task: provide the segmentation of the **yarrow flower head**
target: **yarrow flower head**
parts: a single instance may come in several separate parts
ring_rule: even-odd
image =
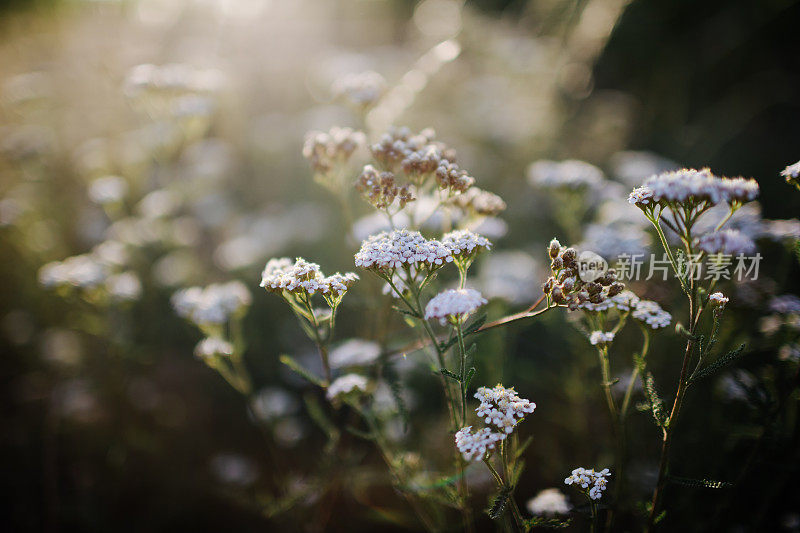
[[[780,173],[785,179],[787,183],[795,185],[800,190],[800,161],[797,162],[788,166]]]
[[[231,356],[234,351],[233,345],[229,342],[219,337],[207,337],[200,341],[196,346],[194,352],[197,357],[201,359],[206,360],[219,356]]]
[[[377,361],[381,353],[381,348],[379,344],[371,341],[360,339],[351,339],[338,346],[330,352],[330,364],[332,368],[340,368],[369,365]]]
[[[510,435],[516,425],[523,420],[526,415],[534,412],[536,404],[517,395],[513,388],[506,388],[499,384],[492,388],[480,387],[474,396],[482,402],[476,410],[477,415],[483,418],[485,423],[493,426],[502,432]]]
[[[455,444],[465,461],[472,462],[476,462],[482,460],[486,455],[495,449],[496,444],[506,438],[506,434],[495,432],[490,428],[484,428],[472,433],[472,426],[467,426],[459,430],[455,435]]]
[[[600,499],[607,486],[607,479],[610,475],[610,471],[607,468],[597,472],[593,469],[575,468],[569,477],[565,478],[564,484],[569,485],[574,485],[582,489],[584,493],[592,500],[596,500]]]
[[[429,301],[425,310],[425,319],[438,319],[443,326],[449,321],[455,323],[463,320],[471,314],[479,307],[487,303],[487,300],[475,289],[468,288],[466,289],[453,289],[444,291],[438,294]]]
[[[333,400],[352,393],[362,392],[366,392],[368,388],[368,380],[363,376],[356,374],[346,374],[333,381],[327,388],[327,395],[328,399]]]
[[[756,250],[755,244],[751,238],[737,230],[727,229],[706,234],[700,237],[697,242],[697,248],[711,255],[715,255],[720,254],[733,256],[744,255],[752,253]]]
[[[251,302],[251,295],[245,285],[238,281],[233,281],[226,283],[209,285],[205,288],[197,287],[192,287],[178,291],[172,296],[172,305],[178,315],[193,322],[199,326],[224,324],[233,316],[244,312]]]
[[[69,286],[84,289],[91,289],[97,287],[105,282],[109,274],[107,265],[100,261],[90,254],[83,254],[70,257],[63,260],[49,263],[41,267],[38,273],[38,277],[40,284],[47,288],[52,288],[62,286]]]
[[[579,160],[551,161],[546,159],[532,163],[528,170],[528,180],[531,185],[547,188],[561,188],[577,190],[593,189],[599,186],[605,179],[601,170],[590,164]]]
[[[591,345],[603,345],[612,342],[615,336],[615,333],[610,331],[609,332],[595,331],[590,334],[589,338]]]
[[[404,267],[425,268],[433,270],[453,261],[454,257],[450,249],[440,242],[435,240],[426,240],[419,232],[402,229],[389,232],[384,232],[371,236],[363,242],[359,251],[355,255],[355,265],[364,268],[385,272]]]
[[[729,302],[729,298],[725,296],[722,292],[715,292],[709,296],[709,303],[710,303],[716,306],[723,307]]]
[[[355,273],[337,273],[326,277],[322,272],[318,264],[309,262],[302,258],[298,258],[293,262],[288,258],[278,258],[269,260],[263,272],[260,286],[271,292],[285,295],[287,293],[312,295],[319,292],[332,302],[337,302],[359,278]]]
[[[532,515],[541,516],[546,516],[565,515],[569,513],[571,509],[566,497],[561,491],[555,488],[549,488],[539,492],[536,496],[527,502],[527,509]]]
[[[640,300],[636,305],[631,316],[635,319],[643,322],[653,329],[656,329],[668,326],[671,322],[672,316],[660,307],[656,302],[649,300]]]
[[[441,241],[451,252],[456,259],[464,259],[473,257],[482,251],[491,249],[491,244],[489,240],[482,236],[469,230],[464,229],[452,231],[443,235]]]
[[[701,206],[710,207],[718,203],[739,204],[754,200],[758,196],[759,188],[756,181],[742,178],[725,179],[716,176],[707,168],[699,170],[691,169],[684,169],[666,172],[650,177],[643,185],[634,189],[629,196],[629,202],[645,210],[653,208],[657,205],[666,206],[683,206],[694,207]]]

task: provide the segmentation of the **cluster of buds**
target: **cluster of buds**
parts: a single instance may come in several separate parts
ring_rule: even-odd
[[[450,203],[470,215],[477,216],[496,216],[505,211],[507,206],[505,201],[499,196],[495,194],[476,187],[472,187],[460,194],[453,196]]]
[[[393,172],[402,171],[418,188],[430,179],[434,179],[439,189],[447,191],[450,196],[465,192],[474,184],[475,179],[457,165],[455,151],[434,140],[434,130],[427,129],[415,135],[407,128],[394,128],[379,139],[370,149],[375,160],[384,168]]]
[[[616,279],[616,272],[612,269],[607,269],[599,275],[596,271],[592,272],[592,281],[582,280],[578,254],[574,248],[563,247],[558,240],[554,239],[549,243],[548,254],[551,260],[551,275],[543,285],[543,292],[553,303],[566,306],[573,310],[579,309],[585,303],[600,304],[611,298],[620,294],[624,289],[624,285]]]
[[[406,127],[393,127],[388,132],[381,136],[377,143],[373,144],[370,148],[371,153],[374,158],[382,167],[393,171],[403,167],[407,159],[415,153],[422,152],[433,143],[435,132],[431,129],[426,129],[418,134],[414,134]]]
[[[416,199],[412,187],[407,184],[400,186],[397,185],[395,175],[391,172],[380,172],[371,165],[366,165],[363,170],[356,183],[356,190],[372,205],[377,209],[386,209],[390,207],[397,198],[398,202],[401,209],[408,203]]]
[[[446,190],[451,194],[464,193],[475,183],[475,179],[453,162],[443,160],[437,168],[435,172],[435,177],[438,185],[441,190]]]
[[[342,167],[359,147],[365,143],[366,138],[364,133],[348,128],[333,127],[329,132],[312,131],[308,133],[302,150],[303,156],[309,161],[317,177],[325,177],[333,171]]]

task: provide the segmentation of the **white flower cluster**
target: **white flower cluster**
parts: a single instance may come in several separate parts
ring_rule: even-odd
[[[178,315],[199,325],[210,324],[223,324],[232,316],[244,310],[251,302],[251,295],[245,285],[238,281],[233,281],[226,283],[209,285],[205,288],[197,287],[192,287],[176,292],[171,299],[173,307]]]
[[[491,244],[489,240],[482,236],[467,229],[452,231],[442,236],[441,242],[450,250],[453,256],[460,258],[464,258],[472,256],[482,251],[491,249]]]
[[[756,250],[756,246],[752,239],[739,231],[731,229],[727,229],[706,234],[700,237],[697,242],[697,248],[711,255],[720,254],[735,256],[742,254],[748,254],[752,253]]]
[[[221,356],[231,356],[234,351],[234,347],[230,342],[218,337],[208,337],[201,340],[196,346],[194,352],[197,357],[204,360],[220,355]]]
[[[787,183],[792,183],[800,187],[800,161],[795,163],[786,167],[780,174],[786,179]]]
[[[773,297],[769,305],[770,311],[781,314],[800,314],[800,297],[790,294]]]
[[[46,264],[39,270],[38,277],[40,284],[47,288],[68,285],[85,289],[94,288],[104,283],[109,273],[107,265],[99,261],[88,253],[67,258],[62,261],[57,261]]]
[[[615,336],[614,332],[593,331],[589,337],[590,343],[593,345],[601,345],[612,342]]]
[[[328,386],[327,393],[327,397],[332,400],[338,397],[357,391],[366,392],[368,387],[368,380],[363,376],[356,374],[347,374],[336,379]]]
[[[341,368],[355,366],[364,366],[372,364],[379,358],[381,351],[380,345],[372,341],[361,339],[351,339],[344,342],[332,350],[329,357],[331,368]]]
[[[601,170],[590,164],[579,160],[551,161],[546,159],[532,163],[528,170],[528,180],[531,185],[548,188],[564,188],[573,189],[596,188],[604,181],[604,176]]]
[[[355,255],[355,265],[366,269],[391,270],[405,265],[419,268],[423,266],[433,270],[446,263],[452,262],[454,258],[451,250],[442,243],[436,240],[426,240],[419,232],[400,229],[371,236],[363,242],[359,251]]]
[[[705,202],[713,205],[722,202],[731,203],[743,203],[754,200],[759,195],[759,187],[756,181],[742,178],[725,179],[716,176],[707,168],[699,170],[691,169],[684,169],[666,172],[650,177],[643,185],[633,190],[629,196],[629,202],[642,208],[656,204],[697,204]]]
[[[640,301],[639,297],[629,290],[625,290],[620,293],[601,302],[596,304],[588,301],[581,303],[577,308],[586,311],[597,312],[604,311],[615,308],[622,312],[626,312],[630,311],[636,307]]]
[[[722,292],[715,292],[709,296],[709,302],[715,305],[720,306],[724,306],[729,302],[729,298],[725,296]]]
[[[268,261],[263,272],[260,286],[271,292],[281,293],[285,291],[296,293],[305,292],[312,295],[318,292],[325,295],[334,295],[341,296],[360,278],[354,273],[336,273],[330,276],[324,276],[318,264],[309,262],[302,258],[298,258],[293,262],[288,258],[275,258]]]
[[[479,307],[487,303],[487,300],[475,289],[468,288],[466,289],[454,289],[446,290],[438,294],[429,301],[425,310],[425,319],[438,319],[442,325],[446,324],[448,320],[452,319],[457,320],[462,320],[468,316]]]
[[[482,417],[486,424],[490,424],[509,435],[516,425],[523,420],[526,415],[534,412],[536,404],[517,395],[513,388],[506,388],[499,384],[492,388],[480,387],[474,396],[481,402],[475,413]]]
[[[337,79],[332,86],[332,91],[335,97],[340,97],[345,99],[354,106],[361,107],[370,107],[377,103],[386,91],[387,85],[385,79],[379,73],[372,71],[366,71],[364,72],[347,74]]]
[[[489,428],[484,428],[474,433],[472,431],[472,426],[467,426],[459,430],[455,435],[455,443],[457,448],[462,455],[465,461],[473,462],[482,460],[486,454],[495,448],[497,442],[504,440],[507,437],[505,433],[494,432]]]
[[[596,500],[600,499],[607,486],[607,480],[606,478],[610,476],[610,472],[607,468],[597,472],[593,469],[578,468],[573,470],[571,475],[564,480],[565,485],[576,485],[583,489],[591,499]]]
[[[541,491],[533,498],[527,502],[527,509],[531,514],[539,516],[545,516],[564,515],[570,512],[571,507],[567,500],[566,496],[559,490],[555,488],[549,488]]]
[[[632,317],[645,323],[653,329],[669,326],[672,318],[670,314],[661,308],[656,302],[649,300],[640,300],[636,305],[632,313]]]

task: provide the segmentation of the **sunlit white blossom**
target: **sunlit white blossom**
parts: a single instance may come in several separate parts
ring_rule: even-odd
[[[656,302],[649,300],[640,300],[633,311],[631,316],[635,319],[642,321],[652,328],[655,329],[668,326],[671,322],[672,316],[660,307]]]
[[[539,492],[536,496],[528,501],[526,505],[529,512],[534,515],[541,516],[547,516],[564,515],[569,513],[571,509],[566,497],[561,491],[555,488],[549,488]]]
[[[218,337],[208,337],[203,339],[196,345],[194,353],[198,357],[202,359],[206,359],[217,356],[231,356],[234,351],[233,345],[229,342]]]
[[[448,320],[463,320],[472,313],[479,307],[487,303],[487,300],[481,296],[480,292],[474,289],[468,288],[464,289],[453,289],[444,291],[438,294],[429,301],[425,309],[425,319],[438,319],[442,325],[446,324]]]
[[[211,284],[204,288],[198,287],[192,287],[178,291],[172,296],[172,304],[177,314],[199,325],[208,324],[223,324],[233,315],[242,311],[251,304],[251,296],[245,285],[238,281],[233,281],[228,283],[218,284]]]
[[[389,270],[406,266],[417,266],[424,265],[430,268],[436,268],[454,260],[452,251],[439,241],[433,240],[427,240],[418,232],[403,229],[373,235],[363,242],[359,251],[355,256],[355,265],[364,268]]]
[[[483,418],[485,423],[493,426],[502,432],[510,434],[518,423],[522,421],[526,415],[534,412],[537,404],[518,396],[513,388],[506,388],[499,384],[492,388],[480,387],[474,396],[481,402],[476,411],[479,417]]]
[[[330,400],[355,391],[366,392],[368,387],[368,380],[363,376],[355,374],[348,374],[334,380],[327,388],[327,396]]]
[[[697,248],[711,255],[716,254],[722,254],[734,256],[753,253],[756,248],[755,243],[748,237],[742,233],[736,230],[726,229],[706,234],[700,237],[697,242]]]
[[[612,342],[615,336],[614,332],[593,331],[589,337],[590,343],[593,345],[601,345],[606,344]]]
[[[729,298],[725,296],[722,292],[716,292],[709,295],[709,303],[713,304],[717,306],[725,306],[729,302]]]
[[[567,485],[574,485],[582,489],[587,496],[593,500],[600,499],[607,486],[607,479],[610,475],[610,471],[607,468],[597,472],[593,469],[578,468],[573,470],[570,476],[565,479],[564,483]]]
[[[483,428],[473,433],[472,426],[467,426],[459,430],[455,435],[455,444],[465,461],[471,462],[480,461],[485,457],[487,453],[495,449],[497,443],[505,439],[507,435],[504,433],[495,432],[490,428]]]

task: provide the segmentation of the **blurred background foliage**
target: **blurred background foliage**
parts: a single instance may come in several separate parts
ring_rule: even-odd
[[[536,299],[545,276],[544,246],[554,234],[579,243],[589,221],[604,224],[598,208],[613,195],[622,200],[656,163],[711,167],[717,174],[753,176],[761,184],[761,216],[787,220],[800,214],[800,197],[777,173],[800,156],[800,60],[796,46],[800,4],[788,0],[675,2],[603,0],[364,1],[144,0],[139,1],[3,2],[0,51],[3,78],[0,177],[0,276],[2,430],[0,437],[4,519],[11,531],[266,530],[399,530],[416,527],[389,485],[379,457],[371,447],[347,435],[334,465],[324,452],[325,434],[306,413],[310,388],[281,367],[279,354],[314,355],[284,306],[258,289],[259,273],[269,256],[302,255],[330,270],[350,270],[357,245],[331,196],[315,185],[301,151],[305,131],[363,124],[330,96],[330,84],[343,74],[375,69],[396,89],[392,106],[373,126],[434,127],[482,187],[500,194],[509,204],[494,250],[479,267],[478,283],[496,288],[489,312],[494,317],[523,308]],[[797,331],[764,327],[770,297],[800,291],[800,270],[782,238],[758,241],[764,257],[760,283],[733,287],[721,349],[748,342],[748,354],[736,370],[693,390],[674,450],[677,475],[735,481],[731,490],[671,489],[667,496],[667,526],[689,530],[760,531],[800,529],[798,477],[800,441],[791,369],[779,364],[780,348],[797,341]],[[565,314],[488,333],[479,340],[479,380],[486,385],[502,380],[539,405],[524,429],[535,437],[517,496],[526,499],[545,487],[559,486],[572,467],[609,462],[611,441],[593,352]],[[169,297],[179,287],[240,278],[253,291],[253,305],[245,320],[246,359],[254,380],[278,413],[258,412],[191,354],[199,335],[170,309]],[[134,249],[132,263],[142,285],[141,296],[120,306],[42,289],[36,276],[42,264],[87,252],[106,238],[111,233]],[[124,94],[129,69],[140,63],[179,63],[219,71],[223,86],[176,118],[161,119]],[[526,183],[526,167],[542,158],[588,160],[610,177],[607,195],[589,196],[580,234],[570,235],[553,211],[572,209]],[[409,365],[402,375],[414,405],[411,429],[401,440],[410,448],[450,447],[450,437],[435,432],[441,399],[426,370]],[[634,492],[643,501],[653,486],[659,438],[648,413],[632,416]],[[344,302],[338,338],[371,337],[368,320],[379,284],[366,279]],[[670,332],[658,333],[650,359],[667,397],[680,365],[681,339]],[[97,207],[86,196],[93,179],[108,173],[124,175],[130,186],[121,214]],[[153,225],[141,225],[141,199],[153,190],[167,190],[180,197],[180,208]],[[683,319],[675,285],[650,281],[634,287]],[[611,364],[623,375],[640,341],[635,330],[626,332]],[[625,174],[620,152],[648,151],[648,163]],[[514,264],[511,273],[493,274],[491,257],[502,252],[498,263]]]

